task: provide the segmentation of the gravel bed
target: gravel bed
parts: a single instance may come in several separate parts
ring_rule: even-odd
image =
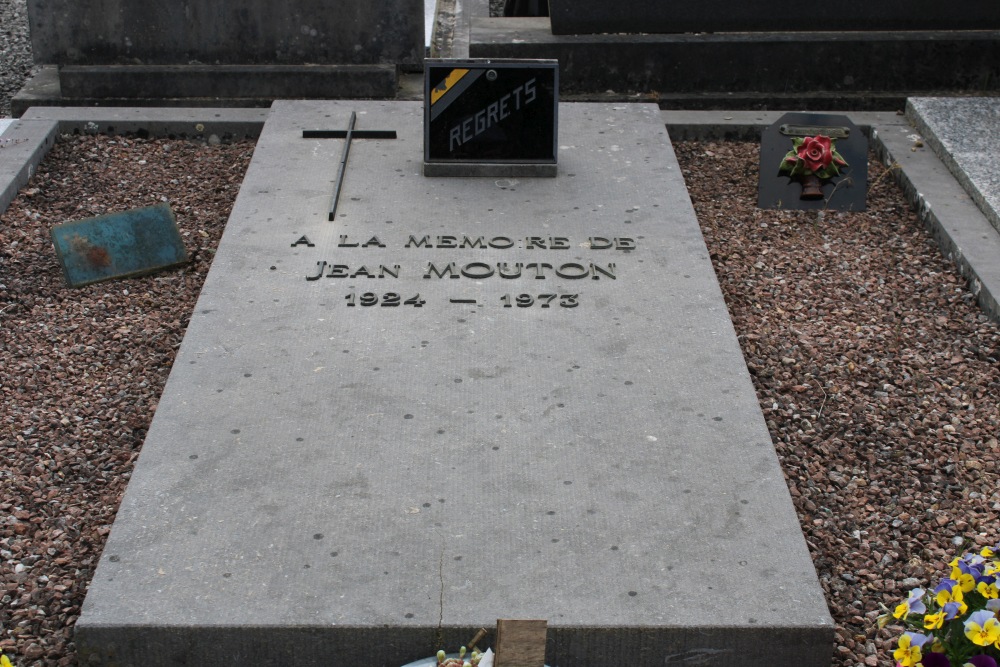
[[[966,548],[994,543],[998,537],[1000,449],[1000,331],[977,307],[965,281],[943,257],[883,168],[870,156],[868,211],[862,214],[756,210],[757,143],[688,143],[677,146],[678,156],[809,547],[837,629],[834,666],[891,666],[892,630],[876,631],[876,617],[899,602],[911,587],[938,583],[947,562]]]
[[[253,150],[250,141],[212,147],[181,141],[152,141],[99,137],[72,137],[58,143],[0,221],[0,486],[0,646],[19,665],[75,665],[72,628],[140,447]],[[193,262],[179,270],[73,289],[66,287],[48,234],[54,223],[169,201]]]
[[[32,72],[33,66],[27,15],[26,0],[0,0],[0,118],[11,116],[10,98],[18,92]]]
[[[1000,331],[978,309],[964,282],[941,255],[881,166],[872,166],[868,213],[762,211],[755,209],[757,144],[688,143],[677,145],[678,155],[822,584],[837,625],[836,666],[890,667],[889,630],[877,631],[874,618],[916,584],[928,584],[961,547],[997,541],[1000,367]],[[0,486],[0,646],[19,666],[76,664],[71,630],[252,150],[250,142],[210,147],[179,141],[70,136],[59,143],[0,221]],[[76,289],[66,289],[47,232],[53,223],[161,201],[169,199],[194,259],[185,269]]]

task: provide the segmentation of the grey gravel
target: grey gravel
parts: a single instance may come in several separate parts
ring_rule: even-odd
[[[27,14],[26,0],[0,0],[0,117],[8,117],[12,114],[10,100],[20,89],[33,70],[33,66]]]

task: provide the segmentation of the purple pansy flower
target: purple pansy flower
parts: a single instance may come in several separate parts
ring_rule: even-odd
[[[967,661],[966,665],[970,664],[974,667],[998,667],[996,660],[993,657],[983,654],[973,656]]]
[[[950,662],[944,653],[929,652],[922,657],[921,664],[925,667],[952,667]]]

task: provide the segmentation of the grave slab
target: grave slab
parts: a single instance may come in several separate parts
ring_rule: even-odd
[[[427,178],[421,175],[423,108],[419,102],[296,102],[273,105],[75,629],[83,664],[150,665],[402,665],[464,642],[499,618],[548,620],[547,665],[559,666],[654,665],[710,659],[715,666],[828,666],[834,629],[667,135],[655,105],[561,104],[558,178]],[[326,220],[343,141],[302,138],[302,130],[345,128],[352,111],[366,130],[396,130],[398,138],[354,143],[335,221]]]

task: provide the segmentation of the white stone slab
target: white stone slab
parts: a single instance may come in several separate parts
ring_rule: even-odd
[[[908,101],[907,109],[908,115],[955,177],[960,182],[993,225],[1000,231],[1000,98],[979,97],[975,98],[915,98]]]

